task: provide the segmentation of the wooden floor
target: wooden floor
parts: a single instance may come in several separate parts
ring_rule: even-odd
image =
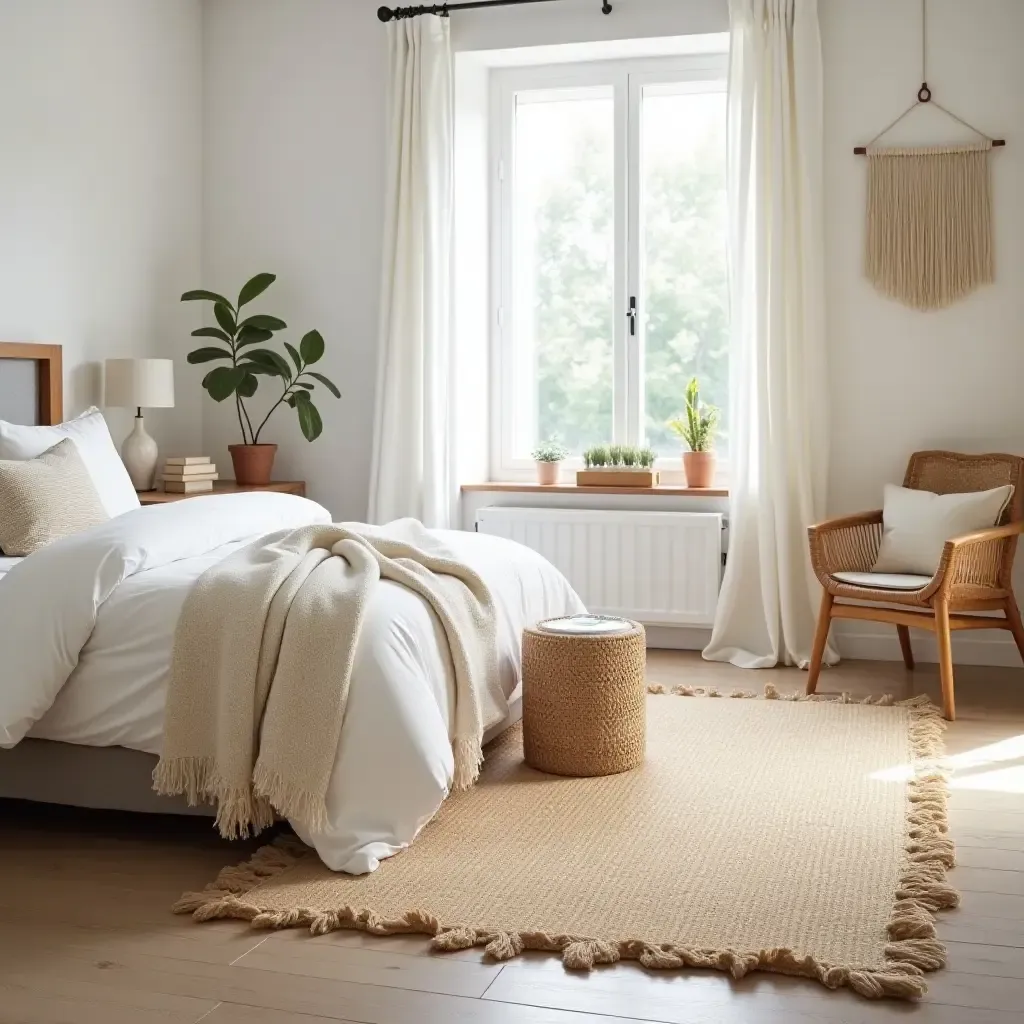
[[[71,811],[0,802],[0,1024],[156,1024],[278,1024],[312,1024],[341,1021],[375,1024],[617,1024],[632,1020],[701,1024],[796,1024],[909,1020],[930,1024],[1006,1024],[1024,1019],[1024,670],[960,668],[957,691],[960,718],[947,735],[947,748],[956,758],[951,819],[960,862],[951,879],[964,894],[961,909],[941,915],[940,934],[950,946],[949,968],[930,977],[930,992],[921,1004],[873,1003],[802,980],[755,973],[737,984],[715,972],[646,973],[632,965],[616,965],[585,975],[567,973],[555,958],[531,955],[503,965],[485,962],[479,950],[433,957],[420,937],[381,939],[341,931],[315,940],[295,931],[264,933],[234,921],[198,925],[167,912],[179,892],[204,885],[224,864],[244,858],[248,848],[219,841],[202,821]],[[786,690],[801,688],[805,677],[791,669],[753,674],[703,663],[688,653],[650,652],[649,678],[667,683],[758,686],[770,680]],[[911,677],[899,665],[849,662],[823,676],[822,691],[939,695],[936,670],[926,665]]]

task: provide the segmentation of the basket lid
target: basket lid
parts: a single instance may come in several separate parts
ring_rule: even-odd
[[[632,632],[635,628],[635,624],[629,620],[612,616],[580,614],[571,616],[545,620],[537,623],[536,630],[543,632],[564,635],[589,636],[599,636],[614,635]]]

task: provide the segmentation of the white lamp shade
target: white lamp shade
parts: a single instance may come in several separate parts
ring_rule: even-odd
[[[165,408],[174,406],[173,360],[167,359],[109,359],[105,361],[105,405],[111,407]]]

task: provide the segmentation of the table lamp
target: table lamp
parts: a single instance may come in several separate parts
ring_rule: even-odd
[[[137,411],[133,430],[124,441],[121,450],[121,458],[137,491],[154,490],[159,448],[153,438],[145,431],[142,408],[165,408],[174,407],[173,359],[142,359],[122,358],[105,360],[105,405],[111,407],[135,407]]]

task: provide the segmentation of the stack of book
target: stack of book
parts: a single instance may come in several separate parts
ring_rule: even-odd
[[[165,491],[169,492],[190,494],[212,491],[214,481],[218,479],[217,469],[208,456],[192,456],[166,458],[162,478]]]

